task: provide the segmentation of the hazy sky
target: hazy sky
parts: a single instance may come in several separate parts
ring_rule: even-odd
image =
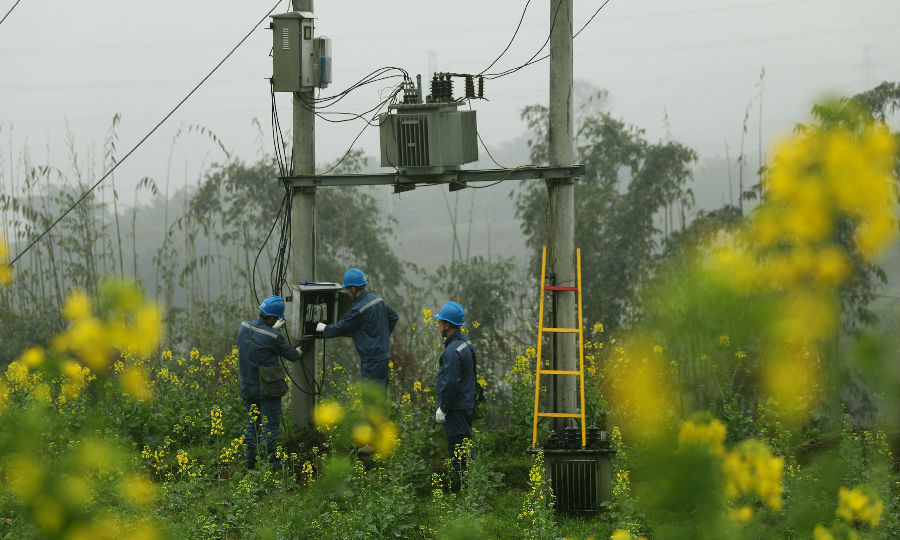
[[[664,113],[672,136],[696,148],[704,157],[723,153],[726,141],[734,154],[740,142],[742,120],[749,102],[759,95],[760,71],[765,68],[762,127],[765,142],[804,118],[814,100],[828,94],[857,92],[884,80],[900,80],[900,0],[681,0],[612,0],[575,41],[575,77],[610,91],[609,107],[617,116],[646,129],[651,140],[665,136]],[[120,156],[189,90],[272,5],[270,1],[157,0],[138,4],[111,0],[48,2],[24,0],[0,28],[0,149],[4,169],[26,144],[37,163],[49,159],[64,166],[67,126],[82,148],[101,143],[114,113],[123,116],[119,137]],[[333,85],[321,94],[332,95],[379,66],[399,66],[430,80],[429,67],[456,72],[479,72],[499,53],[511,37],[525,0],[458,0],[450,4],[404,0],[391,2],[316,0],[317,34],[333,38]],[[126,192],[144,175],[165,178],[175,130],[193,123],[207,127],[242,158],[254,159],[260,148],[271,149],[269,89],[271,34],[265,23],[238,51],[117,174],[119,188]],[[496,147],[524,132],[518,115],[524,105],[547,101],[548,65],[543,62],[486,85],[487,102],[477,102],[479,130],[488,144]],[[532,0],[516,41],[494,69],[516,66],[530,57],[547,37],[551,9],[545,0]],[[173,178],[195,177],[203,164],[222,157],[207,138],[186,134],[172,154]],[[362,125],[317,123],[317,162],[332,160],[341,155]],[[365,86],[340,103],[339,110],[362,112],[378,102],[386,83]],[[599,7],[600,1],[575,0],[575,29]],[[369,153],[378,155],[378,131],[371,127],[357,143]],[[755,151],[759,121],[758,102],[754,102],[747,145]],[[290,125],[290,105],[286,95],[279,98],[282,121]],[[1,0],[0,16],[14,1]],[[255,117],[262,123],[262,137],[252,121]]]

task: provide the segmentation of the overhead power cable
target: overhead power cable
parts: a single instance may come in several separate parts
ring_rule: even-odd
[[[493,62],[476,75],[481,76],[498,62],[511,46],[520,29],[525,16],[529,5],[532,0],[527,0],[523,9],[520,19],[514,32],[508,43],[501,53],[495,58]]]
[[[16,1],[10,8],[0,21],[0,26],[5,21],[21,1],[22,0],[16,0]]]
[[[550,36],[548,36],[541,48],[527,61],[523,64],[514,68],[511,68],[501,72],[485,75],[485,79],[497,79],[509,75],[529,66],[549,58],[549,54],[536,58],[542,52],[549,42]],[[578,31],[573,34],[573,39],[579,35],[594,19],[604,7],[608,4],[610,0],[605,0],[593,14],[582,26]],[[561,6],[563,6],[561,1],[557,6],[553,19],[551,22],[551,28],[555,25],[556,17]]]
[[[10,266],[14,265],[18,260],[42,239],[89,195],[125,161],[177,111],[232,55],[250,36],[277,8],[281,1],[279,0],[237,43],[171,110],[118,161],[98,180],[86,191],[64,212],[24,249],[20,252],[9,262]]]
[[[363,127],[352,141],[346,151],[337,162],[324,172],[316,175],[317,176],[323,176],[337,169],[338,167],[351,152],[356,142],[368,127],[372,126],[375,119],[378,115],[381,109],[388,103],[393,103],[402,89],[402,84],[393,88],[391,94],[385,99],[374,109],[374,113],[371,120],[366,120],[365,124]]]

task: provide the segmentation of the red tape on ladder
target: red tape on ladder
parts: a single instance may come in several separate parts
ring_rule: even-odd
[[[577,292],[578,288],[577,287],[555,286],[546,286],[545,285],[544,290],[565,291],[570,291]]]

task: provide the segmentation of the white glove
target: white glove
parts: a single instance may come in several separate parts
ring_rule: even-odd
[[[273,326],[273,329],[277,329],[276,330],[282,327],[285,323],[285,319],[278,319]]]
[[[446,416],[445,414],[440,407],[439,407],[436,412],[435,417],[436,422],[439,423],[444,423]]]
[[[316,331],[319,332],[324,332],[324,331],[326,327],[325,323],[321,322],[318,322],[316,326]]]

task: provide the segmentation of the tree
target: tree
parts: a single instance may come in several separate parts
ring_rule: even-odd
[[[196,344],[199,336],[209,341],[205,350],[219,350],[225,342],[230,347],[235,320],[255,310],[255,302],[270,294],[286,294],[285,283],[301,278],[284,274],[285,282],[278,282],[279,264],[288,272],[289,241],[282,243],[279,236],[288,204],[284,189],[277,183],[278,174],[275,162],[267,155],[252,164],[234,158],[223,164],[213,164],[188,204],[188,212],[177,220],[171,230],[184,230],[188,245],[200,236],[218,246],[217,254],[195,252],[195,256],[183,267],[180,278],[182,285],[195,274],[222,259],[235,277],[222,283],[219,294],[196,299],[189,312],[182,308],[169,308],[171,316],[182,324],[172,324],[174,343],[189,336],[192,344]],[[396,292],[403,279],[405,268],[391,247],[392,228],[373,197],[358,188],[320,188],[317,198],[317,256],[319,279],[339,280],[346,268],[352,266],[364,268],[371,282],[377,285],[379,291]],[[353,152],[341,163],[345,172],[357,172],[363,163],[361,152]],[[279,257],[279,247],[286,248],[283,256]],[[289,234],[289,223],[283,229]]]
[[[639,318],[641,310],[636,298],[651,277],[660,258],[660,244],[668,230],[673,229],[674,214],[677,210],[684,228],[684,214],[693,204],[692,194],[686,185],[691,176],[690,165],[697,157],[693,150],[675,141],[647,142],[642,129],[629,125],[605,112],[597,111],[582,118],[578,123],[576,142],[577,160],[585,165],[585,175],[576,186],[575,219],[575,245],[582,249],[582,268],[584,312],[587,319],[602,320],[610,330]],[[517,216],[533,254],[547,243],[547,189],[533,183],[521,188],[516,198]],[[526,107],[522,114],[535,136],[529,142],[532,161],[545,164],[548,160],[548,109],[541,105]]]
[[[501,352],[506,350],[509,323],[517,307],[516,302],[523,292],[514,283],[515,262],[513,258],[501,259],[496,262],[489,262],[479,255],[466,262],[458,261],[439,267],[436,272],[438,288],[445,296],[446,300],[456,301],[463,305],[466,311],[466,324],[469,337],[475,342],[479,349],[485,351],[490,357],[490,352]]]

